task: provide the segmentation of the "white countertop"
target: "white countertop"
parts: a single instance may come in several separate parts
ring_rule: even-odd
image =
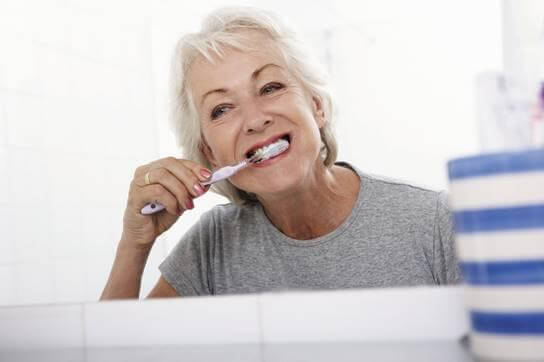
[[[468,320],[463,304],[462,286],[450,287],[430,287],[277,293],[255,295],[161,299],[140,301],[132,300],[55,305],[1,307],[0,312],[0,361],[68,361],[72,362],[111,361],[260,361],[264,362],[287,361],[394,361],[471,361],[470,356],[458,340],[469,331]]]

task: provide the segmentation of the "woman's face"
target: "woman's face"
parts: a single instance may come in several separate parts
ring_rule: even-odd
[[[290,147],[280,155],[258,164],[253,164],[230,178],[230,182],[240,189],[262,196],[269,194],[296,192],[312,174],[312,170],[321,161],[319,154],[321,145],[319,129],[323,124],[324,120],[320,102],[310,96],[289,72],[284,62],[275,49],[271,40],[259,33],[250,33],[258,46],[259,51],[249,52],[242,52],[231,49],[227,50],[223,59],[217,58],[214,65],[202,58],[195,61],[190,70],[189,79],[195,104],[200,117],[202,133],[207,144],[203,150],[214,167],[234,164],[246,158],[249,151],[272,143],[280,138],[288,139]]]

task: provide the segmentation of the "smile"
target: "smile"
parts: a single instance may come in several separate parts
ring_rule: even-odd
[[[259,163],[275,157],[287,151],[290,145],[288,141],[282,138],[280,138],[275,142],[264,147],[256,150],[251,157],[252,162]]]
[[[283,140],[287,141],[290,145],[291,140],[289,134],[285,134],[283,135],[275,136],[263,142],[256,144],[249,149],[245,154],[246,158],[250,158],[258,153],[264,154],[270,149],[276,145]]]

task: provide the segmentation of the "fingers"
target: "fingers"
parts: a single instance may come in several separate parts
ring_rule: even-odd
[[[200,183],[206,181],[211,175],[211,171],[199,164],[189,160],[180,160],[173,158],[166,158],[161,162],[161,166],[166,168],[186,185],[188,189],[194,189],[193,196],[200,196],[201,194],[198,189],[198,186],[195,187],[196,183],[201,187]]]
[[[142,189],[141,195],[146,195],[147,199],[145,203],[156,201],[161,201],[158,197],[163,197],[169,202],[172,197],[178,206],[175,208],[192,209],[194,206],[192,199],[203,195],[210,187],[204,187],[200,184],[211,176],[211,171],[197,163],[192,161],[168,157],[137,168],[135,172],[133,182]],[[152,185],[160,185],[162,190],[155,187],[150,191],[148,191]],[[163,191],[168,192],[170,197],[162,196]],[[168,212],[169,205],[164,204]],[[152,197],[157,192],[157,198]],[[145,193],[142,191],[147,189]],[[173,211],[173,206],[170,207]]]
[[[178,204],[185,209],[189,209],[190,204],[192,196],[200,196],[191,194],[186,185],[175,176],[168,170],[164,168],[159,168],[151,171],[152,175],[151,179],[153,183],[149,186],[156,184],[160,184],[162,186],[173,195],[176,199]],[[196,193],[196,188],[194,188],[193,193]]]
[[[144,181],[145,174],[159,168],[165,168],[180,179],[189,172],[200,182],[206,181],[211,175],[211,171],[199,164],[190,160],[178,159],[172,157],[168,157],[153,162],[147,165],[141,166],[137,168],[134,175],[134,179],[136,180],[140,179]],[[154,182],[155,178],[151,181]]]

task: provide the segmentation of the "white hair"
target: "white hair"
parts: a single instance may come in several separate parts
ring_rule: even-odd
[[[195,59],[202,57],[214,64],[214,56],[223,58],[225,48],[232,48],[242,51],[252,51],[250,36],[242,30],[258,31],[270,37],[283,57],[291,74],[295,77],[309,94],[319,100],[324,113],[325,125],[320,129],[321,139],[323,144],[320,154],[326,167],[331,167],[337,159],[337,145],[332,126],[332,99],[327,86],[326,77],[320,66],[309,55],[302,43],[296,38],[294,32],[287,28],[273,13],[253,8],[243,7],[241,8],[221,8],[211,13],[204,19],[200,32],[187,34],[178,41],[172,61],[170,76],[170,121],[178,146],[182,148],[184,158],[197,162],[209,168],[210,164],[202,151],[202,137],[199,118],[187,76],[191,66]],[[256,200],[256,196],[237,188],[227,180],[212,185],[213,191],[226,197],[232,202],[239,204]]]

